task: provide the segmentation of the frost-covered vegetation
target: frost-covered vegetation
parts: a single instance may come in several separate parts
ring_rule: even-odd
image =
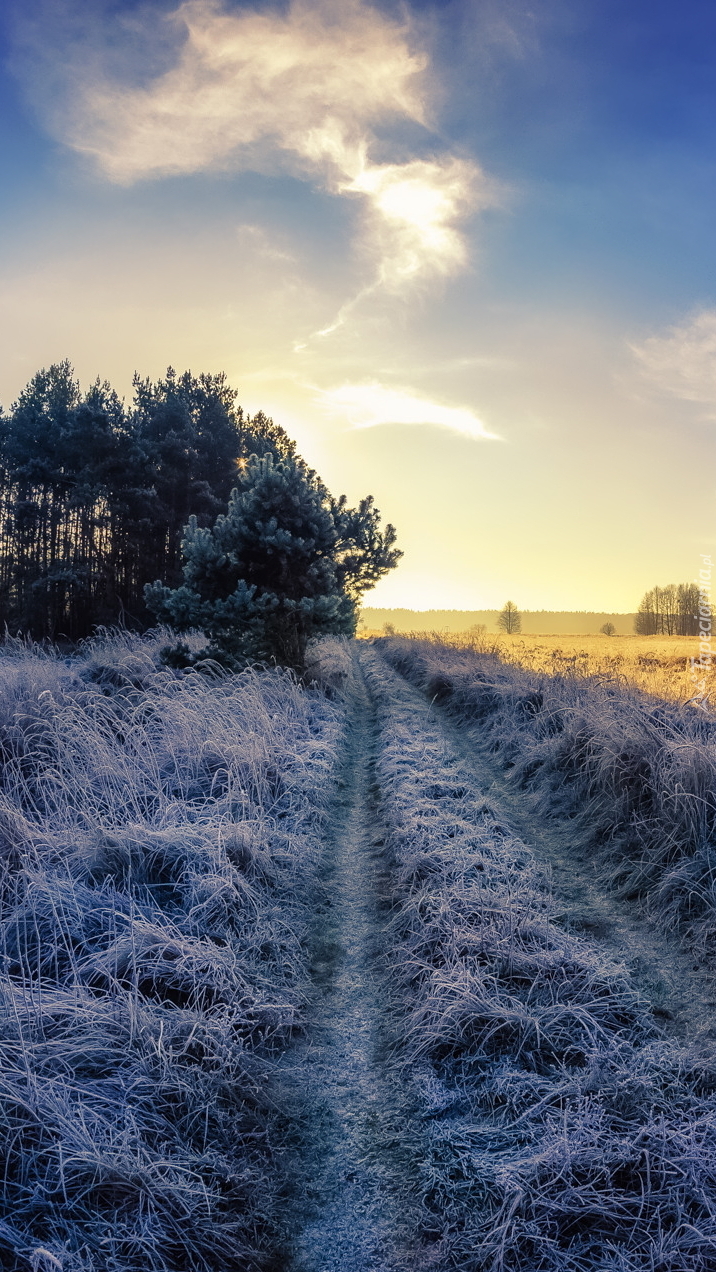
[[[671,701],[716,700],[716,665],[699,665],[699,643],[690,637],[613,635],[606,640],[604,635],[543,635],[497,636],[474,632],[440,638],[444,643],[473,650],[478,653],[496,655],[503,661],[540,674],[560,675],[574,679],[595,677]]]
[[[106,634],[68,661],[10,642],[0,652],[0,1160],[0,1265],[12,1272],[247,1272],[297,1266],[290,1253],[333,1129],[306,1072],[320,1050],[319,986],[324,1014],[359,996],[358,1022],[342,1030],[365,1055],[335,1050],[336,1092],[359,1070],[377,1077],[356,1117],[354,1157],[371,1188],[395,1188],[395,1205],[411,1211],[417,1179],[424,1246],[395,1252],[394,1266],[480,1272],[706,1272],[716,1265],[716,1070],[707,1055],[665,1037],[626,970],[585,937],[564,927],[541,869],[450,741],[434,700],[473,726],[515,779],[559,815],[586,808],[596,827],[594,845],[621,890],[634,889],[707,950],[711,901],[692,882],[707,865],[713,779],[709,717],[582,679],[540,677],[493,657],[397,639],[351,657],[346,642],[328,641],[310,656],[305,686],[281,669],[226,675],[206,662],[185,673],[161,664],[162,632],[147,638]],[[328,1226],[367,1197],[348,1166],[316,1201]],[[341,833],[346,851],[367,853],[356,876],[368,892],[357,929],[344,908],[357,902],[331,856]],[[362,723],[337,766],[350,696]],[[378,1107],[398,1074],[409,1084],[394,1110]],[[331,989],[345,974],[347,946],[353,959],[347,990]],[[305,1029],[307,1045],[286,1057],[286,1046]],[[363,665],[369,693],[350,679]],[[365,777],[351,787],[351,755]],[[385,974],[374,975],[379,944]]]
[[[502,763],[517,788],[536,793],[541,810],[550,816],[578,816],[592,854],[601,860],[604,876],[618,895],[645,906],[664,925],[678,931],[700,957],[712,956],[716,924],[716,718],[700,709],[657,700],[617,681],[541,673],[505,663],[497,655],[425,641],[393,640],[381,643],[389,662],[465,725],[479,726],[481,743]]]
[[[184,581],[180,588],[171,589],[158,580],[144,591],[148,607],[179,632],[201,628],[211,641],[195,658],[211,657],[236,670],[252,661],[276,662],[303,671],[309,642],[324,635],[354,635],[357,604],[363,592],[395,565],[402,553],[394,547],[396,533],[391,524],[380,530],[380,516],[369,496],[355,509],[348,509],[345,497],[334,501],[319,478],[298,459],[287,458],[275,464],[270,453],[260,459],[253,455],[238,472],[226,515],[219,516],[212,528],[203,527],[191,516],[181,541]],[[183,641],[167,652],[167,661],[183,666],[191,665],[193,655]]]
[[[627,973],[582,936],[566,931],[554,921],[550,893],[531,854],[511,833],[448,742],[431,705],[373,653],[364,657],[380,725],[376,770],[392,876],[393,931],[389,960],[396,980],[395,1029],[422,1097],[423,1114],[431,1130],[429,1153],[421,1165],[425,1241],[433,1244],[434,1266],[470,1272],[704,1272],[716,1264],[716,1073],[660,1036],[647,1004],[635,992]],[[547,687],[491,663],[480,680],[475,659],[406,642],[379,642],[389,659],[435,696],[449,699],[512,747],[510,762],[521,764],[540,710],[563,713],[562,726],[546,739],[569,736],[572,715],[585,722],[563,685],[544,706]],[[635,702],[624,727],[641,719]]]
[[[89,1272],[262,1268],[275,1243],[282,1188],[281,1111],[272,1077],[276,1057],[302,1021],[308,983],[304,946],[307,910],[342,722],[340,706],[279,670],[235,676],[173,672],[159,665],[163,634],[153,639],[105,635],[71,662],[9,644],[0,655],[0,839],[3,851],[0,902],[0,1160],[0,1263],[3,1268]]]

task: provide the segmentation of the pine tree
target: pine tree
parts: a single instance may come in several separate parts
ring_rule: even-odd
[[[390,523],[382,530],[380,526],[380,514],[374,505],[373,496],[366,496],[355,509],[348,508],[345,495],[337,500],[331,499],[331,508],[337,535],[337,540],[334,555],[338,585],[356,602],[389,570],[395,567],[403,553],[395,549],[396,531]]]
[[[257,593],[283,595],[282,618],[269,641],[266,615],[259,626],[267,638],[246,645],[279,651],[280,658],[293,661],[284,627],[292,625],[301,650],[303,628],[327,623],[326,598],[333,588],[352,601],[397,560],[392,526],[380,531],[379,517],[370,499],[349,510],[344,499],[336,501],[296,456],[294,441],[265,414],[245,415],[223,374],[195,375],[168,370],[163,380],[135,379],[134,400],[127,409],[108,384],[97,380],[84,395],[68,360],[35,374],[8,413],[0,412],[0,624],[40,639],[81,639],[101,623],[125,622],[141,629],[154,620],[143,598],[149,579],[160,579],[169,590],[182,584],[182,534],[210,528],[227,505],[241,467],[253,454],[270,455],[274,467],[290,462],[306,478],[331,536],[331,547],[319,542],[317,551],[327,553],[332,573],[314,595],[312,579],[307,579],[293,620],[285,616],[296,597],[257,580]]]
[[[122,621],[141,628],[153,621],[144,603],[144,586],[158,576],[170,587],[182,583],[180,543],[183,529],[192,513],[200,527],[209,527],[226,505],[237,475],[237,464],[254,452],[271,453],[276,460],[295,455],[295,446],[282,429],[263,413],[245,416],[223,374],[179,375],[171,369],[155,383],[135,377],[133,404],[127,409],[108,384],[97,381],[83,396],[70,363],[65,361],[36,373],[7,414],[0,414],[0,623],[39,639],[88,636],[95,625]]]
[[[75,634],[94,605],[97,575],[101,575],[107,525],[106,472],[114,447],[114,418],[121,406],[107,385],[96,384],[83,399],[70,364],[66,361],[36,373],[3,422],[0,450],[2,458],[2,520],[4,532],[0,565],[4,618],[12,628],[20,627],[38,637]],[[106,612],[97,621],[107,620]]]
[[[219,516],[212,529],[199,527],[195,517],[190,518],[181,544],[185,560],[183,585],[173,591],[158,581],[145,592],[148,608],[180,632],[193,628],[204,629],[211,641],[204,654],[236,666],[250,660],[276,661],[299,669],[304,665],[306,645],[313,636],[330,633],[350,635],[355,632],[357,600],[365,589],[396,563],[401,554],[394,548],[395,532],[391,525],[380,533],[379,516],[370,499],[351,511],[343,500],[333,501],[320,480],[298,459],[287,457],[276,462],[270,452],[259,458],[253,455],[240,473],[239,485],[232,492],[227,513]],[[182,657],[182,645],[168,656]]]

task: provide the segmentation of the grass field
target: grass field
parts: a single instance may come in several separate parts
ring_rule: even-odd
[[[716,872],[713,856],[713,837],[716,824],[716,768],[714,760],[714,719],[712,713],[646,697],[617,678],[589,679],[579,674],[549,674],[504,661],[496,652],[437,642],[397,638],[376,642],[397,669],[422,688],[435,703],[447,703],[460,722],[480,726],[481,744],[495,754],[520,788],[537,794],[542,808],[552,816],[586,816],[592,849],[618,893],[632,902],[641,899],[660,920],[687,934],[694,949],[712,958],[716,919]]]
[[[716,703],[716,671],[714,667],[692,670],[691,659],[699,659],[699,646],[696,638],[654,636],[554,635],[503,635],[469,633],[438,636],[442,643],[497,655],[504,661],[536,672],[581,677],[594,676],[614,682],[634,686],[654,696],[683,702],[710,694],[710,703]],[[698,685],[703,678],[705,686]]]
[[[162,666],[160,632],[143,637],[108,632],[67,658],[9,641],[0,649],[0,1268],[7,1272],[478,1272],[710,1272],[716,1265],[716,987],[712,973],[716,925],[716,722],[709,712],[648,697],[619,674],[586,676],[577,659],[555,675],[518,665],[520,640],[510,642],[511,657],[424,640],[322,641],[303,680],[274,667],[231,675],[207,663],[185,674]]]
[[[162,633],[146,639],[120,633],[100,638],[69,661],[10,642],[0,650],[0,1136],[0,1267],[11,1272],[241,1272],[260,1269],[277,1242],[285,1180],[280,1168],[281,1108],[270,1080],[278,1057],[301,1026],[310,985],[304,943],[342,713],[325,698],[280,670],[180,675],[159,666]]]
[[[664,1040],[649,999],[605,948],[564,923],[561,905],[529,847],[513,834],[498,801],[485,794],[443,730],[443,712],[455,721],[467,753],[473,741],[468,724],[477,722],[487,750],[516,772],[531,726],[541,713],[548,729],[557,725],[557,704],[520,683],[526,673],[506,671],[498,681],[494,662],[435,645],[398,639],[379,643],[382,657],[367,665],[381,726],[377,773],[392,865],[393,935],[390,965],[404,992],[403,1018],[395,1011],[415,1080],[421,1090],[429,1143],[420,1164],[426,1235],[433,1236],[437,1272],[703,1272],[716,1266],[716,1102],[712,1059],[690,1055],[680,1039]],[[587,696],[586,710],[576,724],[584,742],[590,709],[601,715],[600,691],[579,686],[566,689]],[[620,750],[619,724],[603,720],[613,750]],[[561,799],[553,788],[547,805],[550,820],[559,816]],[[404,679],[425,692],[422,704]],[[573,714],[573,701],[562,703],[565,716]],[[628,717],[634,708],[621,692]]]

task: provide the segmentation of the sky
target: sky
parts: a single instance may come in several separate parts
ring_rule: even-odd
[[[0,400],[7,409],[37,369],[68,357],[84,386],[100,375],[129,397],[133,372],[158,378],[167,368],[226,372],[245,409],[273,415],[334,492],[355,501],[368,492],[397,529],[404,560],[365,599],[369,605],[473,609],[501,607],[508,597],[524,609],[632,611],[648,587],[693,579],[716,546],[716,7],[711,0],[411,0],[296,0],[276,4],[222,0],[4,0],[1,21],[0,148]]]

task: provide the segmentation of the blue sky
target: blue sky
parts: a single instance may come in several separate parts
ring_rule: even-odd
[[[716,417],[716,75],[716,8],[711,4],[588,0],[536,3],[367,4],[360,0],[272,5],[66,2],[4,7],[0,135],[3,175],[0,399],[7,405],[38,366],[69,356],[84,383],[100,374],[128,393],[133,370],[156,376],[168,365],[227,372],[248,409],[263,408],[286,426],[332,487],[355,497],[370,491],[399,531],[405,560],[369,597],[373,604],[479,608],[512,598],[525,608],[631,609],[652,584],[691,578],[714,543],[714,421]]]

